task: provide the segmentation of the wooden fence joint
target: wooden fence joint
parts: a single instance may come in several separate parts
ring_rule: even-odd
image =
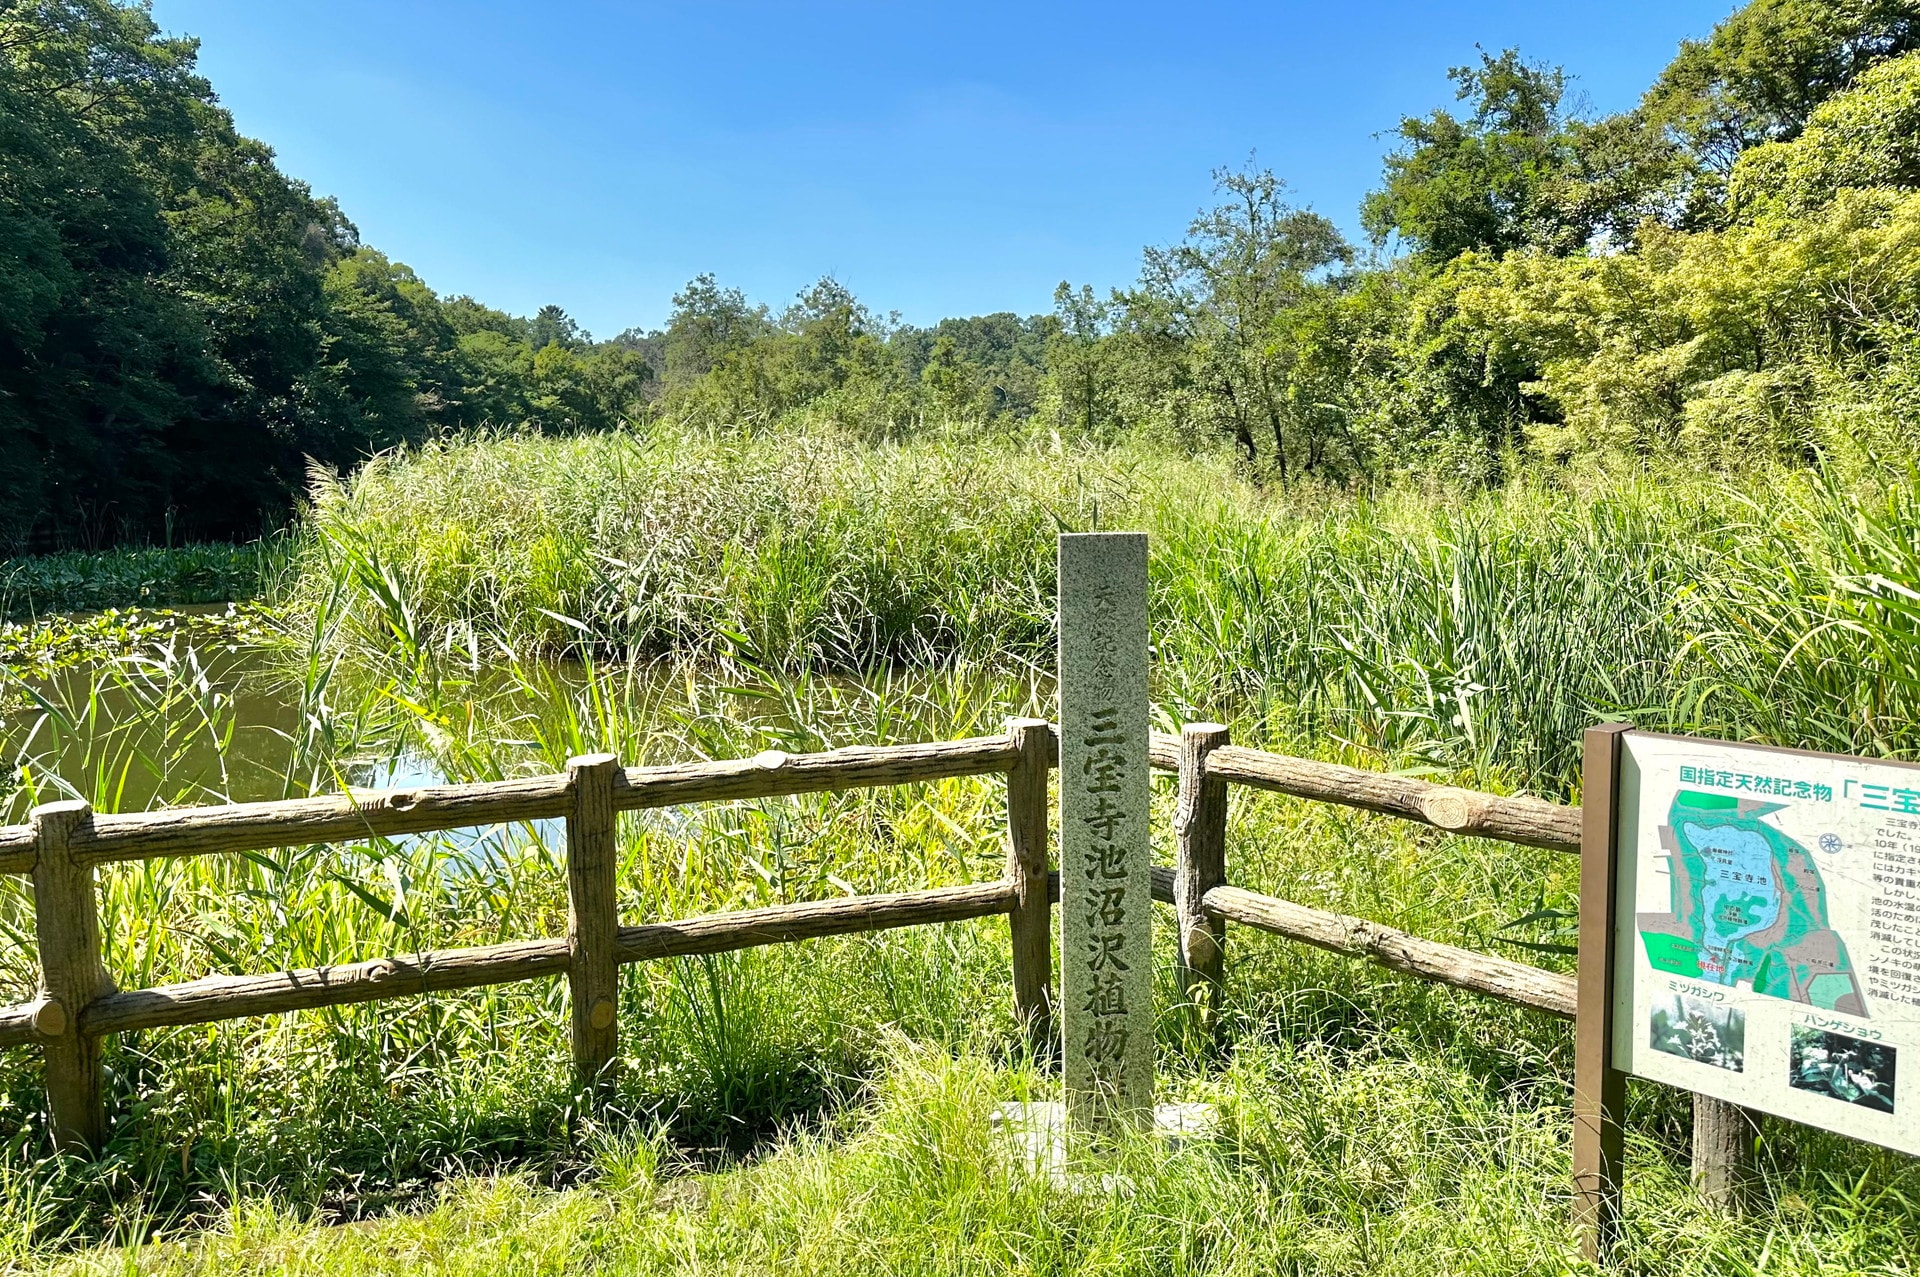
[[[1180,985],[1200,1027],[1209,1032],[1217,1031],[1224,977],[1225,920],[1207,914],[1204,903],[1207,892],[1226,883],[1225,841],[1228,812],[1228,782],[1208,773],[1207,761],[1213,751],[1229,744],[1229,729],[1217,723],[1186,724],[1180,737],[1179,786],[1174,824],[1176,839],[1175,891]]]
[[[42,975],[41,1007],[33,1023],[42,1031],[48,1101],[55,1147],[63,1151],[97,1152],[106,1134],[101,1037],[69,1031],[89,1004],[113,990],[103,961],[93,869],[78,858],[77,849],[86,842],[93,818],[92,808],[84,802],[67,801],[37,806],[30,816],[38,853],[33,871],[35,933]]]
[[[617,1004],[618,927],[616,882],[617,850],[614,784],[619,765],[613,754],[599,754],[573,758],[567,763],[572,803],[566,822],[566,854],[570,909],[567,936],[572,1017],[572,1044],[576,1089],[588,1107],[598,1106],[612,1085],[611,1071],[618,1047]]]
[[[1050,723],[1039,719],[1012,719],[1006,729],[1018,753],[1007,779],[1008,844],[1007,849],[1007,876],[1015,891],[1015,903],[1010,915],[1014,1011],[1035,1057],[1046,1055],[1052,1044],[1052,925],[1048,864],[1049,816],[1048,777],[1056,751]]]

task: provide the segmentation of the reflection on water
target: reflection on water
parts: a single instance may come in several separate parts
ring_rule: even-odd
[[[103,811],[136,811],[158,806],[264,800],[357,788],[412,787],[558,770],[568,754],[612,749],[629,765],[751,755],[767,747],[797,751],[998,731],[1005,717],[1039,704],[1047,689],[1032,672],[883,671],[866,678],[799,676],[747,683],[740,672],[680,665],[589,669],[569,662],[517,662],[437,677],[425,688],[341,666],[315,676],[283,652],[244,648],[201,653],[179,650],[71,669],[36,685],[12,678],[0,738],[12,768],[5,818],[17,822],[33,802],[79,796]],[[502,833],[477,830],[470,850],[490,855]],[[535,831],[557,840],[558,828]]]
[[[564,845],[564,821],[558,818],[535,821],[459,828],[432,834],[399,836],[392,840],[397,847],[409,847],[425,839],[432,839],[462,858],[483,863],[493,862],[533,841],[554,849]],[[364,779],[356,777],[354,784],[373,789],[409,789],[444,784],[450,779],[439,764],[421,753],[404,749],[393,758],[366,767]]]

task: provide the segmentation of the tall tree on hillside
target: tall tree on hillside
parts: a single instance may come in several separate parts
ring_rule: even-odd
[[[536,352],[550,345],[557,345],[568,350],[577,350],[592,344],[592,338],[561,306],[549,304],[541,307],[527,325],[527,339]]]
[[[1652,122],[1674,133],[1706,171],[1723,179],[1743,152],[1764,142],[1788,140],[1797,135],[1819,104],[1854,83],[1870,66],[1920,48],[1920,5],[1913,0],[1753,0],[1717,26],[1707,41],[1688,41],[1646,96],[1642,110]]]
[[[1199,215],[1180,244],[1146,250],[1140,284],[1124,298],[1134,324],[1156,328],[1177,339],[1214,421],[1234,439],[1250,463],[1264,459],[1283,482],[1296,470],[1318,469],[1325,439],[1314,427],[1314,419],[1295,413],[1288,383],[1296,371],[1295,351],[1284,338],[1289,315],[1320,290],[1326,270],[1352,261],[1352,250],[1329,219],[1286,203],[1283,183],[1268,170],[1216,171],[1216,190],[1226,198],[1216,207]]]
[[[1464,117],[1442,109],[1426,117],[1403,118],[1398,131],[1402,146],[1387,157],[1384,187],[1365,198],[1362,223],[1378,243],[1396,235],[1431,262],[1445,262],[1468,250],[1501,253],[1532,244],[1549,244],[1564,250],[1584,243],[1591,229],[1570,213],[1569,196],[1577,165],[1574,136],[1563,108],[1567,78],[1561,70],[1524,61],[1516,49],[1507,49],[1497,57],[1482,52],[1479,65],[1451,68],[1457,98],[1472,107]]]

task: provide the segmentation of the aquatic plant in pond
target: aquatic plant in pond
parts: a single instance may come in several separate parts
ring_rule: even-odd
[[[113,609],[147,609],[228,603],[252,599],[267,591],[285,565],[287,545],[281,538],[242,544],[209,543],[172,547],[122,547],[101,551],[75,551],[0,560],[0,620],[15,620],[74,612]]]
[[[285,613],[258,602],[227,605],[222,609],[201,611],[113,609],[81,617],[44,617],[27,623],[0,623],[0,664],[14,676],[46,679],[64,670],[101,664],[115,657],[163,649],[190,648],[205,653],[257,648],[275,644]]]

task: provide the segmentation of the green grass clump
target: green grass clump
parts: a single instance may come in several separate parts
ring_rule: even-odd
[[[1013,454],[936,444],[863,451],[836,439],[672,436],[650,441],[614,434],[566,439],[517,436],[438,444],[375,459],[347,483],[322,488],[301,545],[299,599],[311,602],[346,586],[354,624],[346,633],[374,642],[463,649],[479,629],[529,653],[588,650],[636,655],[746,653],[766,663],[861,668],[961,649],[1034,648],[1046,640],[1053,534],[1128,503],[1138,480],[1127,463],[1102,453]]]
[[[269,1198],[234,1202],[216,1228],[180,1240],[79,1252],[58,1264],[69,1274],[495,1273],[1196,1274],[1500,1274],[1584,1271],[1563,1221],[1570,1199],[1564,1131],[1527,1100],[1435,1058],[1248,1046],[1214,1079],[1177,1078],[1173,1092],[1218,1103],[1224,1120],[1218,1140],[1169,1150],[1144,1141],[1103,1155],[1066,1184],[1028,1170],[1003,1144],[991,1121],[997,1102],[1045,1091],[1045,1079],[965,1052],[932,1051],[895,1041],[864,1105],[824,1128],[786,1135],[750,1163],[706,1169],[644,1131],[595,1140],[578,1182],[562,1193],[528,1175],[476,1177],[445,1185],[425,1210],[346,1228],[325,1227]],[[1743,1224],[1715,1220],[1689,1204],[1672,1151],[1640,1138],[1628,1150],[1634,1205],[1623,1270],[1659,1275],[1901,1273],[1913,1259],[1911,1177],[1882,1164],[1845,1187],[1778,1167],[1775,1197]]]
[[[930,442],[875,448],[807,436],[664,435],[546,439],[512,436],[393,453],[322,493],[299,549],[297,599],[338,619],[329,641],[361,654],[402,654],[414,665],[501,644],[516,651],[748,659],[766,668],[864,671],[896,663],[1050,664],[1053,539],[1057,531],[1138,526],[1154,536],[1152,619],[1161,697],[1179,714],[1237,717],[1266,740],[1354,749],[1375,760],[1509,778],[1540,793],[1571,793],[1581,727],[1601,717],[1781,744],[1907,756],[1920,752],[1920,605],[1920,485],[1858,491],[1809,473],[1760,476],[1747,484],[1526,477],[1495,493],[1392,491],[1369,498],[1257,488],[1216,462],[1135,450]]]
[[[284,563],[284,547],[278,540],[242,544],[210,543],[171,547],[124,547],[102,551],[73,551],[0,560],[0,619],[13,620],[70,612],[136,608],[149,609],[245,601],[260,595]]]

